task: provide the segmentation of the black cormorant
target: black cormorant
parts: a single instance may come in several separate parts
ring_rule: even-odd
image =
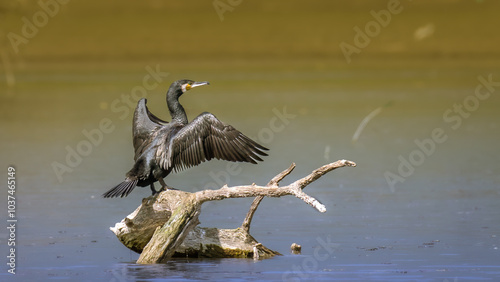
[[[167,105],[172,119],[170,123],[162,120],[151,113],[146,106],[146,99],[139,100],[134,114],[133,127],[133,143],[135,151],[135,166],[126,174],[126,178],[123,182],[101,195],[106,198],[127,196],[136,186],[144,187],[149,185],[153,194],[157,193],[154,184],[158,180],[164,189],[174,189],[168,187],[163,180],[171,171],[176,172],[199,164],[214,158],[227,161],[256,163],[263,160],[258,156],[268,156],[264,151],[268,149],[260,145],[231,126],[223,123],[212,114],[207,112],[201,114],[189,123],[184,109],[178,100],[181,95],[192,88],[210,84],[206,82],[197,82],[190,80],[178,80],[171,84],[166,96]]]

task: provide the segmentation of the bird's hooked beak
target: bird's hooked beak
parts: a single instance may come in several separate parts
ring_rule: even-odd
[[[209,82],[208,81],[205,81],[201,82],[193,82],[195,83],[191,84],[191,88],[192,88],[205,85],[209,85]]]
[[[186,83],[182,85],[181,86],[182,93],[184,93],[192,88],[205,85],[209,85],[208,81],[197,82],[195,81],[192,83]]]
[[[195,87],[206,85],[209,85],[209,82],[205,81],[204,82],[200,82],[186,83],[181,86],[182,93],[184,93],[189,90]]]

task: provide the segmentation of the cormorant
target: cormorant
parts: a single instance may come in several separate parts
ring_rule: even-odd
[[[230,125],[225,124],[216,118],[213,114],[206,112],[201,114],[189,123],[184,109],[179,102],[179,97],[188,90],[199,86],[208,85],[208,82],[197,82],[190,80],[178,80],[171,84],[166,96],[167,105],[172,119],[170,123],[162,120],[151,113],[146,106],[147,100],[143,98],[139,100],[134,114],[133,127],[133,143],[135,151],[135,163],[132,169],[127,173],[124,181],[102,195],[106,198],[127,196],[136,186],[144,187],[149,185],[153,194],[158,192],[154,187],[154,182],[159,181],[163,189],[172,189],[165,184],[163,178],[172,172],[183,170],[214,158],[227,161],[256,163],[263,160],[258,156],[268,156],[264,151],[268,149],[255,142]]]

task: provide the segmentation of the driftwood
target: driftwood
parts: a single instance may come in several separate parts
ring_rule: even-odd
[[[110,228],[124,245],[130,249],[141,254],[137,263],[144,264],[165,262],[172,257],[252,257],[258,259],[270,257],[280,254],[265,247],[254,239],[249,233],[251,221],[254,213],[263,197],[279,197],[287,195],[294,195],[321,212],[326,212],[325,206],[315,199],[302,191],[305,187],[323,175],[337,168],[347,166],[357,166],[354,162],[343,160],[325,165],[315,170],[309,175],[283,187],[278,186],[279,182],[295,169],[295,164],[276,176],[265,186],[251,185],[230,187],[224,186],[217,190],[207,190],[191,193],[175,190],[168,190],[144,199],[142,203],[135,211],[113,227]],[[256,197],[241,227],[234,229],[200,228],[198,218],[203,202],[242,197]]]

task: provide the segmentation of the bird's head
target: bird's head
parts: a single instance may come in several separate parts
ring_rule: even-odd
[[[169,92],[174,93],[175,93],[177,98],[181,96],[184,93],[191,89],[196,87],[205,85],[209,85],[209,82],[205,81],[201,82],[197,82],[192,80],[184,79],[180,80],[178,80],[173,83],[170,87]]]

